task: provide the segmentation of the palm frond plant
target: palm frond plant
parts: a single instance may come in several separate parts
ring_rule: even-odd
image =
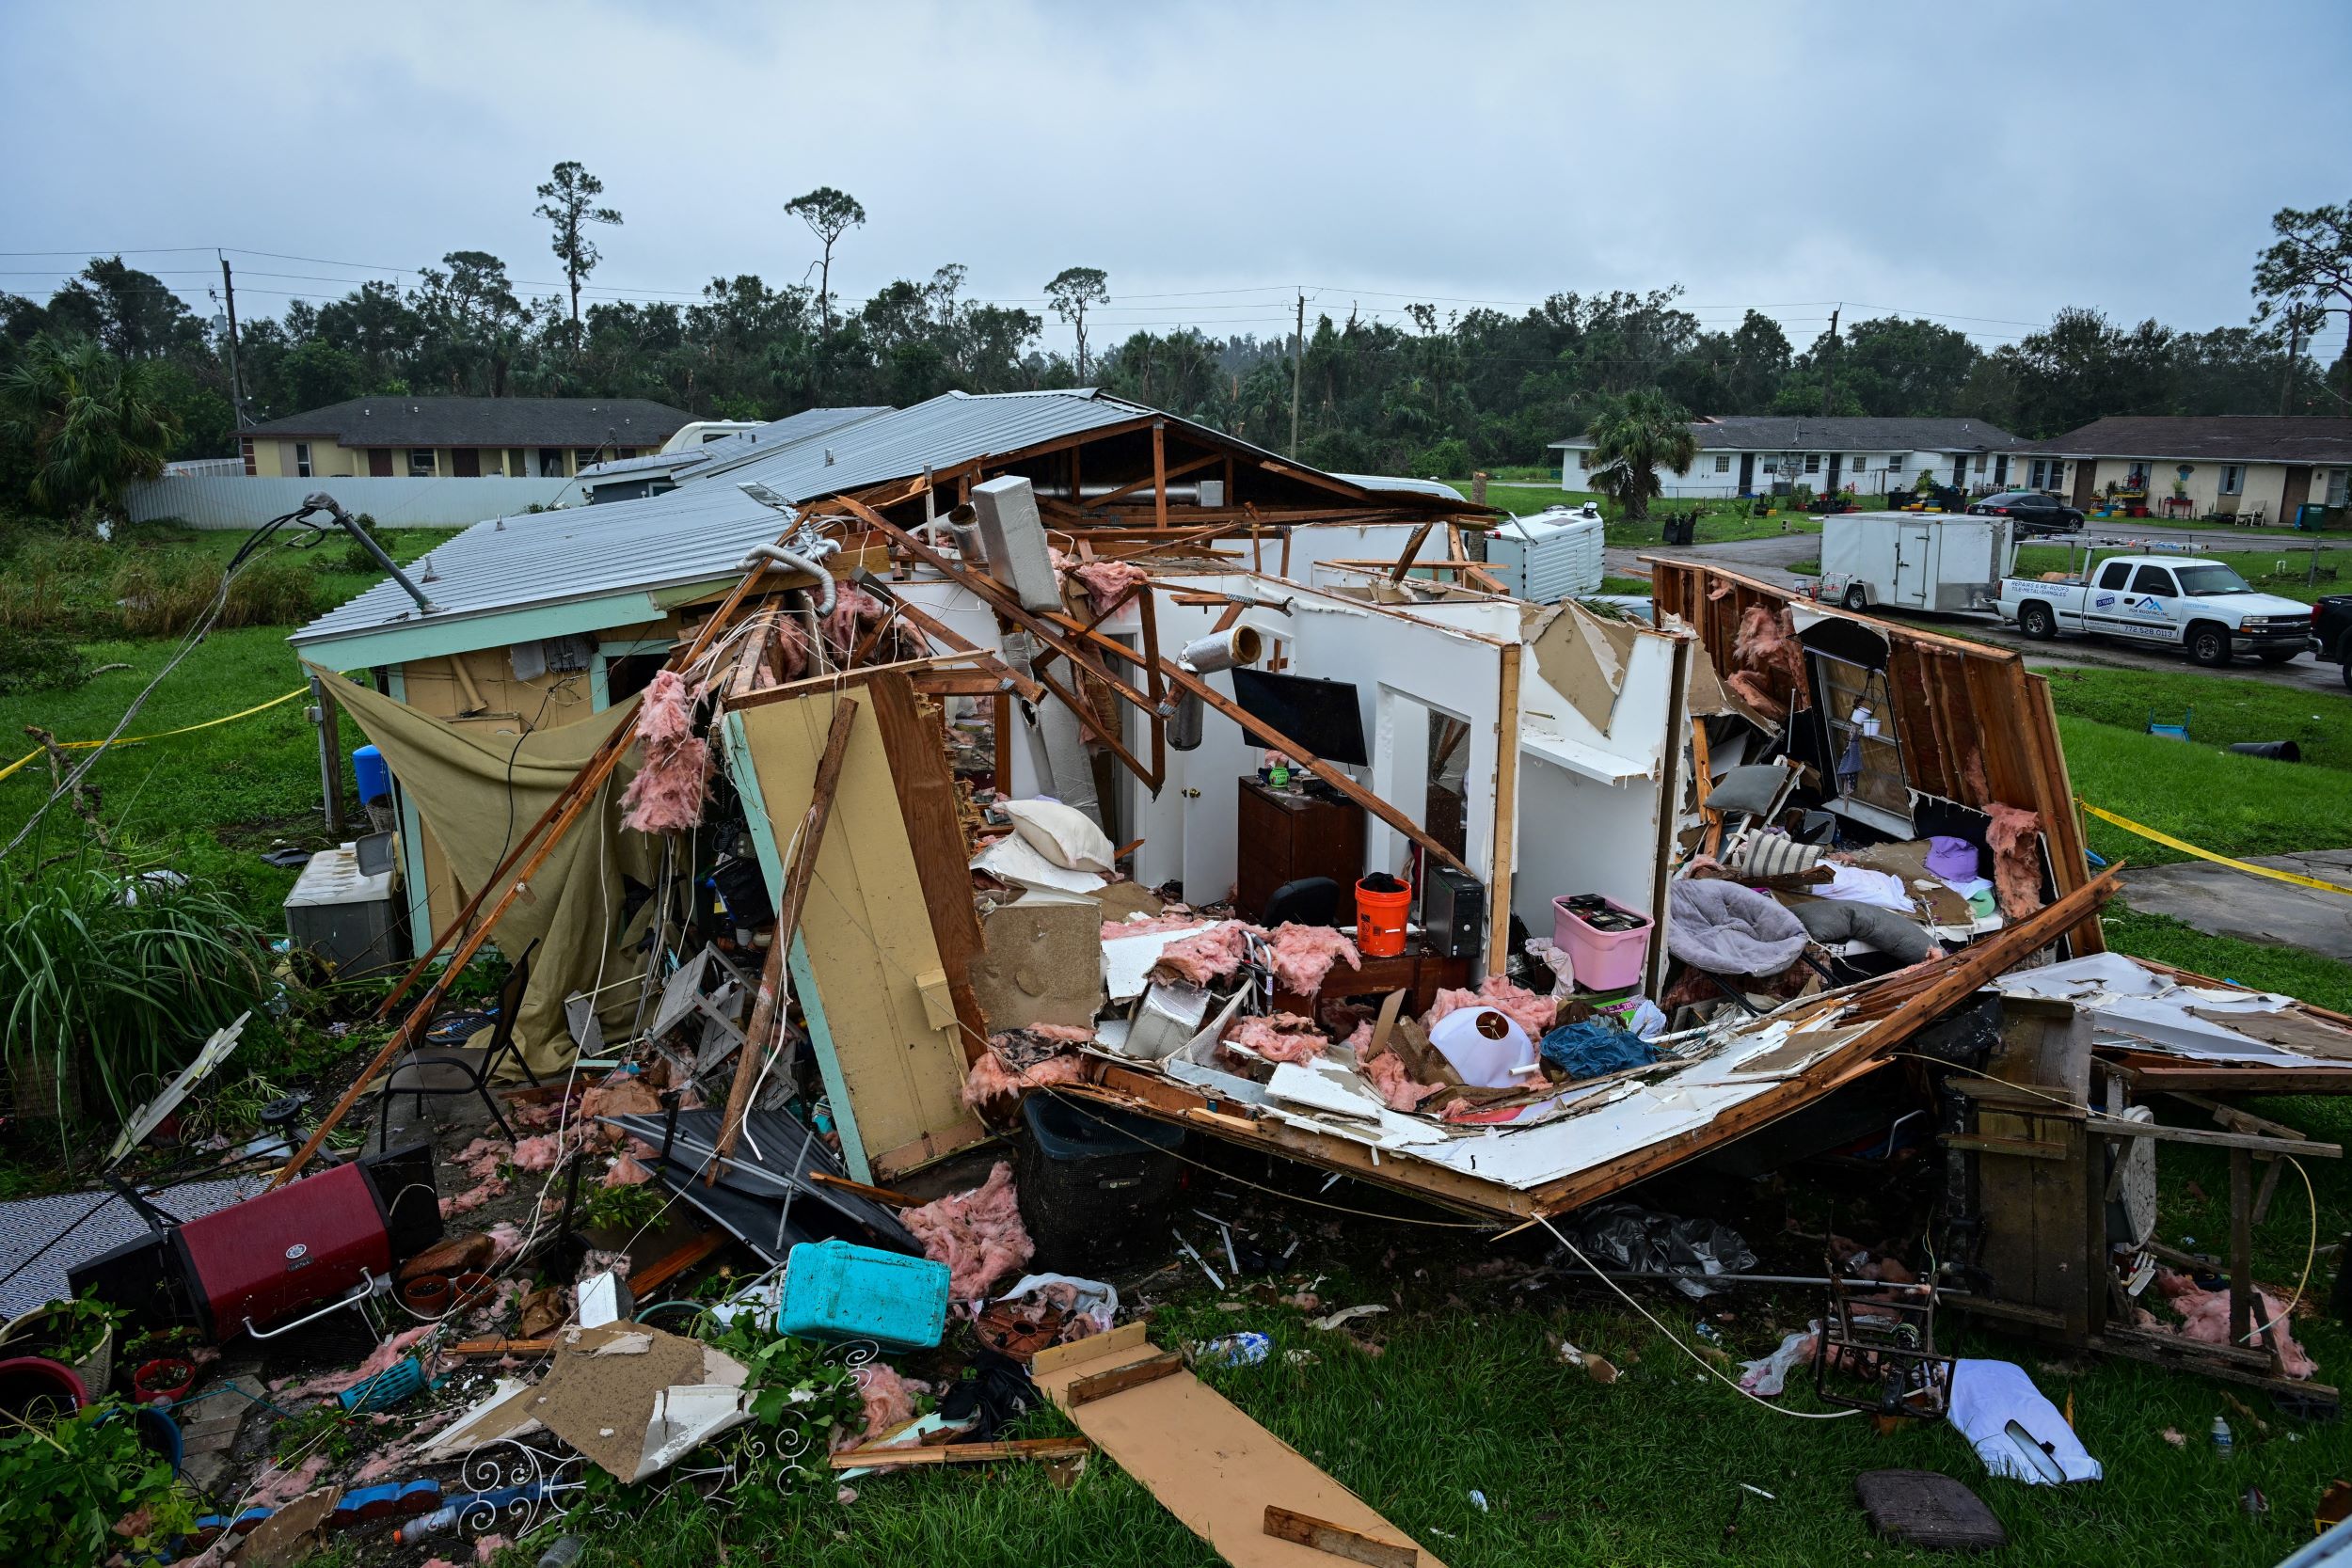
[[[1647,517],[1649,500],[1661,494],[1661,468],[1686,474],[1696,460],[1700,447],[1690,428],[1690,415],[1666,395],[1654,389],[1639,389],[1604,401],[1587,421],[1585,433],[1595,442],[1585,463],[1593,488],[1619,505],[1626,519],[1640,520]]]
[[[69,1144],[80,1100],[93,1091],[115,1119],[122,1119],[196,1053],[209,1034],[262,1002],[272,989],[268,940],[222,891],[202,883],[130,870],[87,848],[61,862],[40,865],[0,860],[0,1045],[21,1114],[56,1121],[60,1144]]]

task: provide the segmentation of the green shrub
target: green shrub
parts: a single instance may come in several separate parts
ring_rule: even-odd
[[[91,674],[90,663],[74,640],[55,630],[25,630],[0,622],[0,695],[35,691],[70,689],[87,684]]]
[[[46,1425],[18,1421],[0,1431],[0,1560],[18,1563],[101,1561],[119,1550],[137,1558],[165,1545],[194,1527],[194,1497],[175,1481],[170,1466],[143,1445],[128,1406],[111,1400]],[[117,1534],[119,1520],[129,1528]]]
[[[227,627],[299,624],[313,617],[321,607],[321,594],[315,575],[297,560],[279,556],[250,562],[232,582],[220,625]]]
[[[166,550],[141,550],[129,555],[115,571],[112,583],[121,630],[133,637],[178,636],[196,625],[219,592],[224,569],[218,562],[200,555]],[[247,564],[230,583],[225,606],[215,625],[223,628],[300,623],[318,612],[321,595],[314,573],[297,561],[272,555]]]
[[[373,573],[381,570],[373,556],[357,540],[345,533],[345,545],[339,557],[342,569],[352,572]],[[354,521],[364,533],[381,546],[383,542],[372,515],[363,513],[355,516]],[[322,567],[328,558],[321,557]]]
[[[0,861],[0,1050],[18,1090],[20,1114],[45,1108],[24,1103],[30,1085],[41,1085],[53,1100],[52,1114],[72,1114],[77,1100],[95,1088],[120,1119],[189,1059],[208,1035],[271,994],[267,937],[245,919],[228,895],[208,884],[137,874],[85,851],[62,863],[37,865],[32,846],[18,859]]]

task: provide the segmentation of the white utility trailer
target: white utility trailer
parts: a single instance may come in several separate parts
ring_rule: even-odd
[[[1598,592],[1604,574],[1604,521],[1597,508],[1590,503],[1581,508],[1554,507],[1534,516],[1514,516],[1496,525],[1486,536],[1487,568],[1508,585],[1513,596],[1541,604],[1554,604],[1565,598],[1588,596]]]
[[[1869,512],[1835,515],[1822,519],[1820,596],[1859,610],[1878,607],[1945,611],[1980,610],[1997,607],[2001,581],[2011,570],[2016,547],[2010,519],[2002,516],[1931,513]]]

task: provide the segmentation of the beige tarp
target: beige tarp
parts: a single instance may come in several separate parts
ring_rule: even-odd
[[[614,985],[639,975],[644,959],[635,943],[651,917],[651,899],[624,923],[624,877],[648,887],[658,874],[659,840],[620,828],[618,798],[631,769],[625,764],[565,834],[492,932],[500,951],[512,958],[540,941],[517,1024],[517,1039],[533,1072],[562,1071],[576,1053],[564,1022],[564,997],[601,986],[607,1031],[627,1027],[638,999],[635,987]],[[576,722],[515,736],[465,730],[333,673],[319,672],[327,688],[380,750],[468,895],[484,883],[512,842],[528,829],[635,705],[636,699]],[[457,911],[435,911],[441,923]]]

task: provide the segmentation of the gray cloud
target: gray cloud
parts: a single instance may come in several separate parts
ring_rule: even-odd
[[[819,182],[851,190],[872,214],[835,263],[843,294],[961,261],[978,295],[1032,302],[1062,265],[1104,266],[1116,295],[1105,325],[1279,332],[1299,284],[1319,310],[1399,309],[1407,298],[1525,303],[1555,291],[1682,285],[1710,321],[1767,306],[1804,342],[1838,300],[1856,315],[1940,311],[1992,343],[2071,303],[2199,327],[2245,320],[2249,266],[2276,207],[2344,199],[2352,16],[2340,3],[1777,7],[1703,0],[1671,7],[1311,5],[404,6],[9,6],[0,116],[19,154],[0,173],[7,249],[113,248],[193,290],[210,258],[132,253],[141,246],[221,245],[413,270],[457,247],[495,250],[544,293],[558,275],[530,193],[557,159],[582,159],[628,222],[605,234],[597,294],[690,293],[720,273],[798,279],[816,247],[780,204]],[[241,307],[265,312],[363,271],[239,256]],[[6,259],[0,286],[42,294],[79,257]]]

